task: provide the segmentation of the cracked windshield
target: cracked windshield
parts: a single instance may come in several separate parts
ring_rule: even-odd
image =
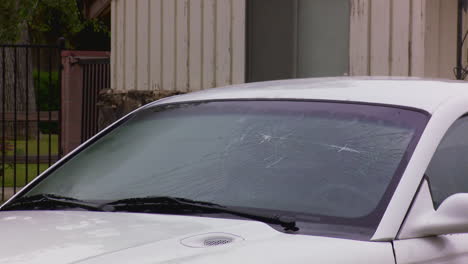
[[[288,101],[213,101],[151,107],[128,118],[124,123],[105,135],[54,171],[27,194],[53,193],[90,201],[109,201],[134,197],[163,196],[180,197],[232,206],[253,208],[348,218],[362,217],[370,214],[376,209],[391,186],[392,179],[399,178],[397,170],[417,129],[411,120],[425,115],[413,111],[389,107],[367,105],[318,102]]]

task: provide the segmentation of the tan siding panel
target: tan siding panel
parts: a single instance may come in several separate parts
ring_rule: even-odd
[[[369,15],[370,0],[351,0],[350,34],[350,74],[356,76],[369,74],[369,47],[368,43],[369,35]]]
[[[390,47],[390,0],[372,0],[371,9],[371,42],[370,57],[371,75],[384,76],[389,75]]]
[[[411,76],[416,76],[423,77],[425,69],[424,68],[425,64],[424,61],[425,51],[425,47],[424,43],[425,37],[425,0],[412,0],[412,31],[411,40],[411,59],[410,63],[411,67]]]
[[[468,53],[468,49],[466,47],[468,46],[465,46],[467,43],[466,39],[463,45],[464,47],[462,50],[462,62],[463,66],[467,66],[466,65],[468,61],[468,56],[467,58]],[[463,16],[463,26],[462,31],[464,35],[467,31],[468,27],[468,18],[467,13],[464,13]],[[457,45],[455,44],[454,44],[455,46]],[[442,19],[441,22],[442,24]],[[440,16],[440,13],[439,14]],[[440,63],[439,64],[440,66]]]
[[[110,60],[111,76],[111,88],[115,88],[116,80],[116,68],[117,49],[117,35],[116,24],[117,26],[116,19],[117,5],[116,0],[112,0],[111,3],[111,56]]]
[[[188,91],[188,83],[189,79],[188,72],[189,56],[188,52],[189,48],[189,34],[188,30],[189,16],[189,4],[188,0],[175,0],[176,4],[176,90],[181,91]]]
[[[117,53],[115,58],[116,62],[116,66],[115,73],[116,71],[115,87],[113,88],[120,90],[125,90],[125,56],[125,38],[126,40],[125,31],[125,0],[115,0],[117,9],[116,14],[117,18],[116,35],[117,41],[116,45]]]
[[[203,57],[202,55],[203,63],[203,88],[209,88],[216,87],[216,74],[215,76],[216,68],[216,64],[215,49],[216,45],[215,36],[215,31],[216,25],[215,20],[216,0],[203,0]]]
[[[167,90],[175,90],[175,52],[175,0],[163,0],[163,8],[162,13],[163,17],[163,22],[162,33],[163,37],[162,42],[162,51],[163,59],[162,68],[163,66],[162,82],[163,84],[162,89]]]
[[[216,35],[216,86],[222,86],[227,85],[231,83],[231,77],[230,73],[231,65],[231,58],[232,52],[230,39],[231,29],[231,15],[230,0],[217,0]]]
[[[396,76],[408,76],[409,72],[409,40],[410,18],[410,2],[407,0],[393,0],[392,15],[392,36],[391,40],[392,42],[391,46],[392,46],[391,54],[392,58],[391,63],[391,75]]]
[[[439,18],[440,0],[426,0],[426,4],[425,39],[425,54],[424,58],[425,68],[425,72],[424,76],[436,78],[440,74],[438,73],[439,69],[439,28],[440,22]]]
[[[161,89],[161,81],[162,65],[161,67],[162,59],[161,51],[162,45],[162,35],[161,10],[161,6],[162,0],[150,0],[150,21],[149,38],[150,42],[149,47],[150,69],[150,90],[157,90]]]
[[[136,85],[136,27],[136,1],[125,1],[125,56],[125,90],[132,90],[136,89],[135,85]]]
[[[149,12],[148,14],[149,6],[149,0],[140,0],[136,1],[137,5],[137,64],[136,70],[137,78],[137,82],[136,89],[141,90],[149,90],[149,59],[148,55],[149,51]]]
[[[456,15],[457,9],[457,0],[443,0],[444,1],[440,6],[440,15],[439,13],[441,24],[440,23],[439,48],[439,57],[440,55],[439,64],[439,77],[443,78],[447,78],[454,79],[453,69],[456,65],[456,48],[457,19]],[[466,59],[464,61],[466,64]],[[466,58],[465,56],[462,58]]]
[[[231,37],[232,49],[232,83],[237,84],[245,82],[245,32],[246,10],[246,4],[245,0],[232,0],[232,15],[232,33]]]
[[[112,88],[120,90],[155,90],[159,89],[170,90],[191,91],[236,83],[244,83],[245,61],[245,0],[140,0],[136,1],[124,0],[112,0],[112,44]]]
[[[190,11],[189,34],[190,39],[189,42],[189,80],[190,90],[194,91],[202,89],[202,0],[190,0]]]

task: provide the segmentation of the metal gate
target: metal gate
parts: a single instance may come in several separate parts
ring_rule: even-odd
[[[81,142],[83,142],[95,135],[99,130],[98,98],[101,90],[106,89],[110,87],[110,60],[105,58],[101,59],[81,59],[78,63],[82,65],[83,77],[83,94],[82,111]]]
[[[61,45],[0,45],[0,182],[0,200],[4,200],[13,194],[56,161],[61,157],[61,114],[60,110],[61,102],[61,59],[60,55]]]

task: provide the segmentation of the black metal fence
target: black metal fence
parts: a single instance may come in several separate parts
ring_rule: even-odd
[[[58,159],[61,155],[61,114],[60,110],[61,102],[61,59],[60,55],[61,45],[0,45],[0,174],[1,200],[5,200],[43,171]]]
[[[99,127],[98,100],[99,92],[103,89],[110,88],[110,59],[80,59],[79,64],[81,64],[83,68],[83,97],[82,112],[81,141],[83,142],[99,132]]]

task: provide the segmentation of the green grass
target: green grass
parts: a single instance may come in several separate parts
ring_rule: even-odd
[[[28,146],[28,155],[37,155],[37,145],[38,143],[36,139],[30,139],[28,140],[16,140],[16,149],[17,155],[26,155],[26,142]],[[48,155],[49,151],[49,135],[40,135],[39,146],[39,155]],[[51,135],[51,154],[54,155],[58,154],[58,135]],[[15,151],[11,150],[6,152],[6,155],[13,155]],[[14,145],[14,141],[10,140],[5,141],[11,145]]]
[[[26,171],[26,165],[24,164],[17,164],[16,167],[16,187],[20,187],[25,185]],[[28,164],[27,168],[28,170],[28,177],[27,182],[29,182],[34,179],[37,175],[42,172],[46,169],[48,168],[48,164],[40,164],[39,167],[39,173],[38,173],[37,168],[37,164]],[[13,187],[15,182],[14,181],[15,178],[14,175],[15,172],[13,166],[8,166],[5,171],[6,176],[5,179],[5,187]],[[2,184],[0,181],[0,187]],[[0,179],[1,180],[1,176]]]
[[[21,164],[16,164],[16,168],[11,164],[6,164],[5,169],[5,175],[4,179],[5,187],[13,187],[15,183],[15,177],[16,179],[16,186],[20,187],[25,185],[26,181],[28,182],[35,178],[39,174],[48,168],[48,164],[39,164],[39,171],[37,164],[27,164],[29,165],[19,163]],[[17,140],[16,145],[16,151],[17,155],[26,155],[26,141],[27,143],[28,155],[38,155],[37,147],[38,141],[34,139],[27,140]],[[39,142],[39,155],[49,155],[49,135],[41,135]],[[50,139],[51,139],[51,155],[58,155],[58,135],[52,135]],[[14,153],[14,150],[9,150],[6,154],[11,157]],[[13,147],[14,142],[10,140],[6,141]],[[0,176],[0,187],[3,179]],[[28,175],[26,180],[26,170]],[[2,171],[0,171],[1,176]]]

